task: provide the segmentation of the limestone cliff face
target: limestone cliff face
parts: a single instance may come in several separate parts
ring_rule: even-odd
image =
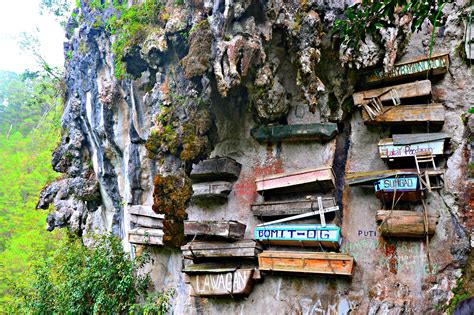
[[[246,1],[162,1],[166,19],[150,29],[140,43],[128,49],[123,58],[130,78],[118,80],[115,75],[111,44],[115,39],[98,20],[110,14],[111,8],[98,13],[81,0],[81,23],[69,26],[69,41],[64,45],[69,57],[66,63],[67,96],[62,121],[63,139],[53,155],[53,168],[66,177],[44,188],[38,206],[45,209],[51,204],[55,210],[47,217],[48,228],[67,227],[87,239],[87,232],[109,230],[122,238],[125,249],[133,251],[126,237],[130,224],[128,208],[133,205],[153,205],[154,177],[172,175],[187,178],[193,163],[208,157],[227,155],[242,164],[242,170],[226,203],[201,206],[185,200],[187,218],[191,220],[237,220],[247,225],[246,238],[253,238],[253,229],[260,221],[249,212],[251,203],[260,200],[255,187],[256,176],[332,164],[337,178],[336,198],[342,209],[333,221],[341,225],[344,238],[341,251],[351,254],[357,262],[354,278],[311,277],[268,274],[247,299],[203,299],[191,296],[182,272],[181,250],[170,248],[153,249],[154,263],[150,265],[156,289],[175,288],[174,311],[178,314],[285,313],[324,314],[389,314],[436,313],[436,307],[448,301],[470,253],[472,219],[463,201],[467,167],[467,128],[463,116],[469,106],[474,106],[474,83],[471,70],[457,52],[464,35],[461,18],[464,3],[446,4],[447,26],[437,33],[433,50],[450,52],[450,72],[433,83],[433,101],[443,103],[446,112],[443,130],[451,135],[450,152],[445,161],[447,190],[428,195],[429,214],[440,214],[440,219],[430,243],[431,265],[429,269],[423,241],[386,241],[376,232],[375,211],[381,206],[371,190],[344,186],[345,172],[388,169],[378,155],[377,142],[390,134],[390,128],[364,126],[359,110],[352,110],[352,95],[357,83],[357,69],[377,65],[390,69],[398,56],[405,59],[428,53],[431,34],[428,24],[421,32],[408,36],[407,19],[402,17],[397,27],[367,41],[358,53],[339,46],[330,31],[335,18],[341,18],[350,1]],[[260,144],[249,135],[253,127],[270,123],[291,124],[329,121],[339,123],[339,135],[328,143],[307,142]]]

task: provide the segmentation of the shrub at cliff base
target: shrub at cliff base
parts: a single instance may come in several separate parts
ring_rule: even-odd
[[[150,278],[148,274],[136,272],[149,260],[149,256],[145,254],[135,259],[130,259],[129,254],[124,252],[119,239],[111,235],[95,235],[94,240],[94,245],[89,248],[82,245],[81,241],[73,237],[63,243],[51,257],[36,261],[29,275],[31,286],[22,289],[17,293],[23,298],[19,310],[30,313],[39,314],[53,313],[58,314],[162,314],[167,313],[170,309],[169,301],[174,291],[161,292],[156,294],[150,294],[148,290],[150,286]],[[137,302],[141,299],[146,302],[140,304]]]

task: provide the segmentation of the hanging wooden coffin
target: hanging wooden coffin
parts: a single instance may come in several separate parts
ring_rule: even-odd
[[[186,237],[196,239],[216,239],[237,240],[242,239],[245,233],[246,225],[236,221],[184,221],[184,233]]]
[[[391,202],[394,200],[409,201],[413,202],[421,200],[422,196],[420,188],[418,182],[418,176],[402,176],[400,177],[396,177],[381,179],[374,182],[375,193],[378,199]]]
[[[285,272],[307,274],[334,275],[348,276],[351,277],[354,272],[355,263],[353,257],[346,254],[322,252],[300,252],[278,251],[264,251],[258,255],[259,269],[260,271]]]
[[[433,53],[430,58],[427,56],[422,56],[409,60],[403,62],[399,62],[395,64],[392,71],[387,72],[382,69],[377,69],[366,73],[364,77],[366,83],[371,84],[371,83],[395,81],[417,77],[425,77],[429,74],[434,75],[438,75],[446,73],[449,68],[449,53]]]
[[[163,227],[164,214],[158,214],[153,211],[151,206],[146,206],[138,205],[136,206],[132,206],[129,208],[130,220],[131,222],[140,227],[152,228],[157,229],[162,229]]]
[[[317,200],[314,197],[313,199],[303,200],[281,201],[255,203],[251,205],[251,209],[254,215],[258,217],[269,217],[288,216],[302,214],[317,210],[319,209]],[[337,207],[335,199],[331,197],[332,198],[322,198],[324,210],[325,209]]]
[[[373,98],[378,97],[381,102],[391,101],[396,98],[401,100],[406,99],[417,97],[425,97],[431,94],[431,80],[422,80],[413,82],[375,89],[357,92],[353,94],[353,100],[355,105],[358,106],[369,102]]]
[[[347,172],[345,182],[350,186],[373,187],[374,183],[379,180],[391,177],[414,176],[418,176],[417,169],[390,169],[386,170],[363,172]]]
[[[261,194],[265,193],[279,193],[283,192],[287,193],[294,192],[302,192],[318,190],[327,191],[335,188],[335,178],[331,167],[326,166],[318,168],[302,170],[294,172],[284,173],[260,177],[256,179],[257,192]]]
[[[397,125],[408,125],[429,123],[435,125],[440,125],[444,124],[445,116],[445,110],[442,104],[435,103],[427,105],[401,105],[384,107],[384,111],[382,114],[378,115],[371,119],[365,110],[362,111],[362,118],[365,124],[372,125],[382,124]]]
[[[425,232],[424,219],[423,215],[414,211],[394,210],[377,210],[376,220],[379,225],[379,229],[382,235],[388,237],[398,237],[419,238],[425,236]],[[428,215],[428,235],[434,235],[439,215]]]
[[[279,125],[273,126],[262,126],[251,130],[251,136],[256,140],[260,142],[279,141],[316,141],[323,142],[334,138],[337,133],[337,123],[314,123],[312,124]]]
[[[257,242],[253,240],[243,240],[235,242],[216,242],[194,241],[187,244],[181,247],[184,257],[190,259],[219,258],[255,258],[258,253],[262,251],[261,245]]]
[[[322,246],[335,249],[339,247],[341,241],[340,228],[335,225],[328,225],[324,226],[317,224],[283,224],[279,225],[275,224],[266,226],[256,227],[254,231],[254,236],[256,240],[260,241],[264,244],[279,245],[317,247]]]
[[[226,200],[229,193],[231,192],[233,183],[229,182],[221,181],[214,182],[208,182],[192,184],[193,194],[192,198],[196,200],[209,199],[219,199]]]
[[[220,267],[206,264],[203,265],[199,264],[188,266],[182,271],[187,274],[195,295],[202,297],[245,297],[249,295],[253,288],[254,281],[253,277],[255,268]]]
[[[143,228],[135,228],[137,229],[130,230],[128,234],[128,239],[130,243],[135,244],[144,245],[163,246],[163,238],[164,234],[163,230],[159,229]]]
[[[444,152],[444,146],[445,140],[450,138],[444,133],[426,133],[422,134],[407,134],[393,135],[392,138],[381,139],[378,144],[380,157],[383,159],[387,159],[408,157],[412,157],[419,152],[429,152],[433,155],[442,155]]]
[[[193,164],[191,173],[190,174],[190,178],[196,181],[204,181],[227,180],[234,180],[238,178],[241,170],[241,164],[232,159],[228,157],[218,157],[202,161],[197,164]]]

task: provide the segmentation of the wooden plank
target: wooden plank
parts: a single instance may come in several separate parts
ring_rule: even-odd
[[[202,297],[245,297],[249,295],[253,288],[254,278],[253,280],[254,268],[249,269],[237,269],[233,271],[218,273],[192,274],[189,275],[189,279],[194,292],[194,295]]]
[[[129,213],[135,215],[140,216],[144,216],[159,219],[164,219],[164,214],[158,214],[153,211],[151,206],[138,205],[134,205],[129,207]]]
[[[250,206],[254,216],[261,217],[272,217],[285,216],[296,215],[306,213],[313,211],[318,210],[318,204],[316,198],[312,198],[313,200],[309,199],[305,200],[279,201],[267,202],[255,203]],[[335,207],[336,203],[335,198],[322,198],[324,208],[328,208]]]
[[[393,169],[389,170],[384,170],[364,172],[350,172],[346,173],[345,183],[351,186],[364,186],[373,187],[373,183],[377,180],[395,176],[410,175],[417,176],[418,174],[417,169]]]
[[[317,247],[322,246],[335,249],[338,248],[341,240],[340,229],[337,225],[326,225],[324,228],[322,225],[314,224],[283,224],[279,225],[273,225],[260,227],[256,227],[254,231],[254,238],[264,244],[279,245],[296,246]]]
[[[391,139],[392,139],[393,144],[398,145],[403,145],[420,143],[427,142],[433,142],[433,141],[449,139],[450,137],[448,134],[444,133],[420,133],[418,134],[394,134]]]
[[[324,190],[322,191],[330,190],[335,188],[335,178],[331,167],[325,166],[318,168],[301,170],[299,171],[283,173],[260,177],[256,179],[257,192],[261,194],[270,192],[273,193],[288,192],[286,193],[295,192],[301,192],[319,190]]]
[[[322,142],[327,141],[335,137],[338,131],[336,123],[314,123],[310,124],[279,125],[273,126],[261,126],[251,130],[251,136],[259,142],[280,141],[318,141]]]
[[[229,194],[232,189],[232,183],[223,181],[217,181],[213,182],[209,182],[192,184],[193,194],[192,199],[205,199],[214,198],[223,199],[227,199],[227,195]]]
[[[438,75],[446,73],[449,68],[449,53],[433,53],[430,60],[429,56],[421,56],[405,61],[396,63],[393,68],[393,70],[389,72],[385,72],[382,68],[367,72],[364,75],[365,82],[369,84],[380,82],[390,82],[405,79],[428,77],[426,75]]]
[[[184,221],[184,232],[185,236],[195,239],[203,239],[216,238],[232,240],[238,240],[243,238],[246,229],[246,225],[236,221]]]
[[[190,174],[190,178],[194,180],[203,181],[228,180],[234,180],[238,178],[241,170],[241,164],[232,159],[228,157],[218,157],[202,161],[197,164],[193,164],[191,173]]]
[[[401,158],[408,157],[414,157],[416,153],[421,152],[428,152],[434,155],[444,155],[444,146],[445,140],[443,139],[432,141],[422,142],[410,144],[403,144],[395,145],[392,138],[387,138],[379,141],[378,145],[380,157],[383,159]]]
[[[130,221],[138,226],[158,229],[162,229],[163,227],[163,219],[151,218],[153,217],[139,216],[131,213],[130,217]]]
[[[322,252],[299,252],[277,251],[264,251],[258,255],[259,270],[264,271],[298,273],[328,275],[332,275],[353,276],[355,264],[353,257],[346,254]]]
[[[384,112],[373,119],[371,119],[365,110],[362,110],[362,118],[365,124],[371,125],[382,124],[399,125],[408,124],[406,125],[428,123],[438,125],[444,124],[445,116],[445,110],[442,104],[435,103],[427,105],[408,105],[390,106],[384,107]]]
[[[389,210],[377,210],[376,220],[380,226],[379,228],[383,236],[396,237],[424,237],[425,235],[424,220],[422,215],[414,211],[396,210],[391,211]],[[438,221],[439,215],[428,215],[428,234],[431,235],[435,233],[436,225]]]
[[[364,91],[357,92],[353,94],[353,100],[355,105],[358,106],[368,103],[371,98],[380,96],[379,99],[383,102],[392,100],[390,90],[395,91],[396,95],[401,99],[413,98],[414,97],[429,96],[431,93],[431,80],[422,80],[408,83],[385,87],[368,90]]]
[[[260,244],[253,240],[243,240],[231,243],[225,242],[215,242],[193,241],[181,247],[183,253],[183,257],[190,259],[203,258],[225,258],[229,257],[238,258],[255,258],[258,253],[262,251]]]
[[[163,230],[157,229],[138,228],[129,231],[128,236],[128,241],[133,244],[163,246],[163,237],[164,235]]]

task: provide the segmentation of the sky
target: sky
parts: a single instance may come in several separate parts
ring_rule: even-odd
[[[40,15],[40,0],[1,0],[0,17],[0,70],[8,70],[20,73],[27,69],[32,70],[38,70],[37,63],[32,55],[21,50],[18,44],[19,37],[22,32],[26,32],[32,34],[37,34],[41,45],[40,50],[42,56],[50,65],[62,67],[64,63],[63,50],[63,43],[65,40],[64,31],[52,15]]]

